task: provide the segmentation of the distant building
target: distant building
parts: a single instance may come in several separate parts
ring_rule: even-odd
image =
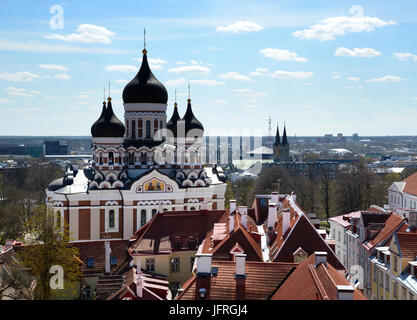
[[[416,173],[399,182],[393,182],[388,191],[389,209],[394,210],[402,209],[406,211],[412,209],[416,210],[417,206],[417,173]]]
[[[69,153],[69,141],[67,140],[45,140],[44,143],[44,155],[68,155]]]
[[[274,161],[277,162],[285,162],[290,161],[289,150],[290,152],[290,145],[287,138],[286,128],[284,124],[284,129],[283,133],[282,142],[281,143],[278,124],[277,126],[276,137],[273,146]]]

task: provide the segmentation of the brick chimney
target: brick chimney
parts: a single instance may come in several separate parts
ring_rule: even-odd
[[[279,199],[279,193],[275,191],[274,190],[271,194],[271,201],[269,201],[278,205]]]
[[[353,300],[354,292],[354,288],[350,285],[337,285],[337,299],[340,300]]]
[[[246,254],[238,253],[236,255],[235,253],[236,270],[235,274],[236,278],[245,278],[246,276],[245,268],[246,256],[247,256]]]
[[[285,233],[286,233],[290,226],[290,215],[291,213],[289,208],[286,208],[282,213],[282,234],[283,238]]]
[[[268,230],[273,229],[275,225],[277,218],[277,206],[276,202],[270,202],[269,204],[268,219],[267,224]]]
[[[314,251],[315,259],[315,267],[316,267],[321,263],[327,264],[327,252],[323,252],[317,251],[315,253]]]
[[[202,276],[206,275],[210,276],[211,275],[212,263],[212,254],[196,254],[195,259],[196,257],[197,271],[197,276]]]
[[[241,218],[241,223],[244,228],[247,229],[247,220],[248,222],[247,215],[247,207],[245,206],[239,206],[238,209],[239,214],[240,212]]]

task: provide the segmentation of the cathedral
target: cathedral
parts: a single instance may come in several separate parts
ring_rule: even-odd
[[[278,125],[277,124],[277,128],[275,140],[273,144],[273,154],[274,162],[286,162],[291,160],[289,154],[290,149],[290,145],[287,138],[286,127],[284,123],[284,129],[282,138],[282,142],[281,142]]]
[[[92,162],[89,168],[67,167],[65,176],[51,182],[46,190],[47,207],[56,211],[60,220],[68,223],[72,241],[111,239],[127,239],[138,229],[145,224],[158,212],[223,209],[226,185],[218,175],[216,170],[204,164],[206,150],[203,141],[204,127],[193,113],[191,101],[189,96],[185,114],[180,118],[177,102],[175,101],[171,118],[167,121],[167,106],[168,96],[166,88],[153,74],[147,61],[147,50],[144,48],[141,66],[137,74],[123,89],[124,122],[117,118],[113,111],[111,97],[104,101],[101,114],[91,127],[92,143]]]

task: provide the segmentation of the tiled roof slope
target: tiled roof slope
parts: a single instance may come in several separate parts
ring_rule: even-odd
[[[417,254],[417,233],[415,232],[397,232],[396,235],[402,258],[407,258],[411,260],[416,260]],[[414,227],[414,231],[416,230]]]
[[[403,189],[403,192],[416,196],[417,196],[417,173],[414,173],[414,174],[403,180],[402,182],[405,182],[405,185]]]
[[[401,216],[395,213],[391,213],[385,221],[385,225],[373,239],[369,241],[364,243],[365,247],[369,250],[373,248],[383,242],[387,240],[391,237],[393,233],[399,229],[401,225],[405,223],[404,218]]]
[[[276,290],[293,270],[298,266],[292,263],[271,263],[246,261],[246,279],[235,279],[235,262],[225,261],[213,261],[212,266],[218,268],[217,276],[213,276],[203,279],[195,275],[183,285],[183,292],[175,299],[180,300],[199,300],[199,289],[203,288],[207,290],[207,300],[264,300],[269,299]]]
[[[313,254],[301,263],[281,286],[273,296],[271,300],[337,300],[337,285],[350,285],[348,280],[347,280],[329,263],[325,264],[321,262],[316,268],[315,263],[315,255]],[[354,289],[354,300],[367,300],[359,291],[360,290]]]
[[[169,253],[175,250],[183,250],[196,249],[198,244],[200,244],[208,232],[212,229],[214,224],[221,218],[225,211],[223,210],[200,210],[196,211],[180,211],[164,212],[156,214],[152,219],[130,238],[130,250],[131,254],[144,254],[149,253],[153,254],[164,253]],[[172,244],[173,237],[180,237],[185,238],[193,236],[197,239],[196,248],[188,248],[185,242],[183,247],[175,249]]]
[[[306,251],[310,255],[317,251],[324,251],[328,253],[328,260],[336,269],[341,270],[346,269],[338,259],[333,251],[319,233],[295,202],[294,202],[287,197],[283,202],[283,209],[290,208],[290,226],[286,233],[282,237],[282,213],[278,214],[277,222],[275,226],[276,238],[270,247],[270,255],[271,261],[278,262],[293,262],[294,257],[293,253],[300,247]]]
[[[247,228],[244,227],[241,222],[241,215],[235,211],[234,215],[234,230],[230,233],[229,226],[229,210],[226,211],[217,223],[224,223],[226,229],[225,232],[225,237],[219,242],[213,244],[212,240],[213,233],[213,229],[208,233],[204,241],[201,249],[201,253],[211,253],[213,259],[226,260],[231,260],[230,250],[238,243],[242,247],[249,261],[263,261],[262,250],[260,242],[260,236],[256,225],[252,218],[248,216],[247,219]],[[255,240],[256,237],[259,241]]]

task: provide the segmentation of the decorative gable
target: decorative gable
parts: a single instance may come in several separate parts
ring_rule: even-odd
[[[241,254],[245,253],[244,249],[238,244],[240,243],[236,243],[232,248],[230,251],[230,254]]]

